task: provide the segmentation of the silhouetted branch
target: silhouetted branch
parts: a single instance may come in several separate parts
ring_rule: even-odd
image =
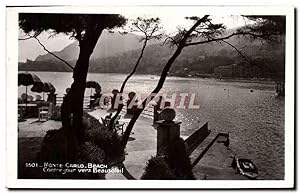
[[[56,55],[50,51],[42,44],[38,38],[34,37],[43,48],[44,50],[50,54],[63,62],[73,70],[75,68],[73,66],[68,63],[68,62]]]
[[[145,19],[138,17],[132,24],[133,26],[132,31],[136,31],[140,32],[144,34],[144,37],[140,39],[140,41],[144,41],[143,46],[141,50],[141,52],[138,58],[134,67],[130,73],[125,79],[123,82],[119,92],[122,94],[126,85],[127,81],[133,76],[137,69],[144,54],[144,51],[147,45],[148,41],[152,40],[153,39],[160,39],[162,35],[162,33],[156,34],[155,36],[155,33],[157,33],[163,28],[159,26],[160,22],[159,18],[153,19],[155,18]],[[115,119],[117,118],[121,111],[123,106],[118,106],[118,109],[116,114],[114,115],[109,124],[109,128],[112,130]],[[155,25],[153,27],[152,23],[153,24]]]
[[[159,45],[163,46],[167,43],[170,38],[170,43],[171,41],[173,45],[174,43],[177,47],[178,45],[178,44],[173,38],[169,36],[170,37],[168,37]]]
[[[36,36],[38,35],[30,36],[30,34],[28,38],[18,39],[19,40],[27,40],[33,38],[37,40],[39,44],[43,47],[44,50],[50,54],[63,62],[69,67],[73,70],[75,68],[66,61],[53,53],[46,48],[40,41]]]
[[[151,93],[142,103],[142,108],[135,111],[130,121],[127,126],[122,138],[121,143],[123,149],[125,149],[127,143],[131,132],[137,120],[142,112],[150,101],[154,99],[161,89],[162,88],[167,76],[170,69],[173,63],[180,54],[183,48],[186,41],[195,28],[198,26],[210,16],[206,15],[200,19],[188,30],[179,43],[179,45],[174,53],[167,62],[162,71],[161,76],[155,88]]]
[[[193,42],[185,44],[185,46],[190,46],[203,44],[211,42],[220,41],[228,39],[234,36],[238,36],[240,35],[247,36],[251,36],[255,38],[262,38],[267,37],[273,35],[277,35],[275,34],[261,34],[261,35],[248,32],[236,32],[234,33],[233,33],[227,36],[219,38],[212,38],[208,40],[196,42]]]
[[[25,38],[20,38],[17,40],[26,40],[37,37],[37,36],[41,34],[41,32],[37,32],[35,33],[33,34],[35,35],[30,35],[27,33],[26,35],[29,37]]]
[[[24,38],[20,38],[17,40],[27,40],[32,38],[34,37],[29,36],[31,37]]]
[[[223,42],[227,44],[236,50],[245,60],[247,62],[250,64],[252,64],[250,62],[244,54],[232,44],[224,40],[220,40]]]
[[[141,50],[141,52],[137,61],[132,71],[126,78],[123,83],[121,87],[120,92],[121,93],[123,92],[126,84],[129,78],[135,73],[137,68],[139,64],[141,59],[142,59],[144,52],[145,49],[147,44],[147,40],[145,40],[143,46]]]
[[[120,94],[122,94],[126,85],[127,81],[131,78],[136,71],[137,68],[139,64],[141,59],[142,59],[144,52],[145,49],[147,44],[147,39],[145,39],[143,46],[141,50],[141,52],[137,61],[133,69],[129,75],[127,75],[127,76],[123,82],[121,87],[120,90]],[[115,120],[118,116],[122,110],[123,106],[118,106],[118,109],[116,113],[110,121],[109,126],[110,129],[114,128],[113,127],[113,123],[114,125]]]

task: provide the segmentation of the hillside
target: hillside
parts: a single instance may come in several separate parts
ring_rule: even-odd
[[[233,64],[233,63],[248,66],[250,65],[231,47],[226,44],[214,43],[213,43],[185,48],[174,63],[170,71],[170,74],[181,76],[192,75],[197,73],[200,74],[212,74],[215,67]],[[261,67],[263,71],[270,73],[274,70],[277,71],[284,71],[284,43],[278,43],[274,44],[265,42],[263,45],[260,41],[255,41],[247,40],[236,37],[230,41],[233,44],[254,64]],[[110,72],[127,73],[132,69],[141,50],[135,50],[133,51],[129,51],[118,55],[105,58],[100,58],[91,60],[90,67],[90,72]],[[147,46],[143,59],[137,70],[137,73],[146,74],[160,74],[164,65],[172,54],[174,50],[167,46],[161,46],[158,44]]]
[[[132,34],[122,35],[117,33],[111,34],[105,32],[98,43],[94,52],[91,58],[89,71],[99,73],[128,73],[133,67],[140,53],[140,44],[136,35]],[[185,48],[174,63],[170,71],[171,75],[183,76],[201,74],[212,74],[215,67],[233,64],[233,63],[245,66],[250,66],[233,48],[226,44],[215,43],[213,43],[189,47]],[[285,58],[284,53],[284,38],[278,43],[255,41],[247,39],[243,37],[235,37],[229,40],[234,45],[254,64],[260,68],[258,76],[264,76],[276,72],[284,72],[284,62]],[[163,66],[175,50],[166,45],[162,46],[158,43],[147,46],[144,56],[136,73],[145,74],[160,74]],[[50,55],[39,56],[35,61],[29,61],[24,64],[19,64],[20,70],[51,71],[70,71],[67,66]],[[61,51],[55,54],[67,60],[72,64],[75,65],[78,48],[77,43],[73,43],[65,48]],[[253,67],[249,67],[251,72]]]
[[[123,35],[117,32],[113,33],[111,33],[107,31],[103,31],[91,57],[92,59],[99,58],[103,58],[116,55],[117,54],[131,50],[137,49],[141,47],[142,45],[139,41],[139,36],[130,33]],[[79,48],[78,43],[76,40],[75,42],[66,47],[62,50],[58,52],[53,53],[64,59],[68,61],[76,60],[79,54]],[[41,55],[36,58],[35,61],[42,61],[55,60],[52,55],[48,54],[44,55]]]

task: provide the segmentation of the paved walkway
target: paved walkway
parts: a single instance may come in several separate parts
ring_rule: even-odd
[[[45,122],[39,122],[37,118],[29,118],[24,121],[20,122],[18,122],[18,154],[19,160],[20,162],[25,161],[27,162],[32,161],[36,162],[36,156],[39,151],[40,151],[42,144],[43,139],[46,134],[48,130],[57,129],[61,128],[62,125],[60,121],[57,121],[49,120]]]
[[[151,157],[156,155],[156,138],[157,130],[153,127],[152,123],[152,119],[146,118],[141,116],[137,121],[133,129],[133,134],[130,135],[129,141],[126,148],[127,155],[125,157],[124,165],[126,169],[134,178],[139,179],[144,171],[144,168],[147,162]],[[111,112],[101,109],[97,109],[88,113],[101,121],[101,117],[103,118]],[[107,174],[105,179],[127,179],[123,175],[117,174]],[[121,112],[121,121],[129,122],[131,118],[126,118],[124,112]]]
[[[147,118],[140,116],[135,125],[133,129],[133,134],[130,135],[130,138],[126,148],[127,154],[124,162],[124,166],[130,175],[136,179],[140,179],[144,171],[147,162],[151,157],[156,155],[156,143],[157,133],[156,129],[152,126],[152,119]],[[194,166],[193,171],[195,177],[199,180],[207,179],[214,180],[225,180],[246,179],[242,176],[240,174],[236,174],[234,170],[230,167],[232,160],[231,156],[234,156],[234,152],[223,145],[223,144],[216,141],[200,161]],[[215,138],[217,134],[213,131],[210,136],[201,144],[194,150],[190,157],[192,162],[196,160],[205,147]],[[97,110],[90,111],[89,114],[100,120],[110,113],[109,111],[101,109],[95,109]],[[107,174],[105,179],[126,179],[125,175],[119,174]],[[122,112],[121,120],[130,122],[130,119],[125,117],[125,112]],[[184,139],[188,137],[182,137]]]
[[[126,149],[127,154],[124,162],[124,166],[127,171],[122,174],[107,174],[105,179],[130,179],[130,176],[136,179],[140,179],[144,171],[147,162],[151,157],[156,155],[156,144],[157,132],[152,123],[152,119],[141,116],[137,121],[130,136]],[[219,179],[223,180],[244,179],[241,175],[235,173],[230,166],[232,159],[229,157],[234,155],[233,151],[227,148],[222,144],[217,141],[208,151],[200,161],[194,166],[193,171],[194,174],[197,179],[204,179],[204,175],[207,179],[214,180]],[[18,131],[19,143],[19,161],[33,161],[37,153],[40,149],[41,143],[47,131],[53,129],[59,129],[61,126],[61,122],[50,120],[46,122],[37,122],[37,119],[27,119],[26,121],[18,123],[19,133]],[[191,155],[191,161],[195,160],[203,150],[211,141],[216,136],[213,132]],[[109,111],[100,109],[87,112],[91,115],[100,120],[110,113]],[[122,112],[121,120],[128,123],[131,119],[124,117],[125,113]]]
[[[49,120],[45,122],[39,122],[37,118],[29,118],[24,121],[20,122],[18,122],[18,164],[19,178],[37,177],[35,172],[37,172],[29,168],[24,168],[25,162],[36,162],[36,158],[41,149],[43,139],[46,134],[48,130],[57,129],[61,128],[62,125],[60,121],[57,121]]]
[[[62,125],[61,121],[47,120],[49,121],[42,122],[38,121],[38,118],[29,118],[24,121],[20,122],[18,122],[18,129],[19,129],[18,133],[18,137],[21,138],[39,137],[43,138],[46,134],[47,131],[53,129],[58,129],[62,127]]]
[[[248,179],[235,171],[231,166],[234,157],[236,153],[229,148],[225,146],[222,140],[224,140],[224,137],[218,137],[214,144],[212,145],[203,157],[193,168],[193,172],[194,176],[198,179],[217,180],[243,180]],[[192,161],[196,159],[208,144],[212,141],[216,134],[212,134],[214,135],[209,138],[192,153],[191,157]]]

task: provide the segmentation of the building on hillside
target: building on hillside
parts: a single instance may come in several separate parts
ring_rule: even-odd
[[[214,70],[214,75],[218,77],[237,77],[241,76],[242,72],[242,68],[240,67],[236,64],[230,64],[232,65],[221,66],[215,67]]]

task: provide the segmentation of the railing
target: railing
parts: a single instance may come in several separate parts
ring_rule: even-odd
[[[218,133],[214,139],[208,144],[200,154],[195,160],[195,161],[192,162],[192,166],[194,167],[203,157],[216,141],[220,136],[222,136],[226,138],[227,139],[223,142],[221,143],[225,143],[224,144],[227,148],[229,144],[229,134],[227,133]]]
[[[57,106],[61,106],[61,105],[63,101],[63,98],[65,97],[62,97],[56,96],[56,104]]]
[[[148,106],[150,107],[146,107],[141,114],[143,116],[147,118],[149,118],[153,119],[154,115],[154,110],[153,106]],[[127,109],[127,106],[123,106],[122,111],[122,112],[126,113]]]
[[[185,142],[187,146],[187,151],[189,155],[205,140],[210,133],[210,130],[208,128],[208,123],[207,121],[204,125],[199,128],[191,135],[185,140]]]
[[[154,118],[154,107],[153,106],[149,106],[145,108],[142,113],[142,116],[149,118]]]
[[[153,119],[154,115],[154,110],[153,106],[147,106],[143,111],[141,115],[147,118],[149,118]],[[89,96],[85,96],[84,99],[84,109],[88,109],[90,104],[91,97]],[[62,96],[56,96],[56,104],[57,106],[61,106],[63,102],[64,97]],[[127,106],[123,106],[123,107],[122,111],[125,112],[127,111]],[[111,105],[110,101],[107,105],[107,107],[110,107]]]
[[[88,109],[89,108],[90,100],[91,99],[90,96],[85,96],[84,98],[84,102],[83,107],[84,109]],[[56,104],[57,106],[61,106],[63,102],[64,97],[60,96],[56,96]]]

